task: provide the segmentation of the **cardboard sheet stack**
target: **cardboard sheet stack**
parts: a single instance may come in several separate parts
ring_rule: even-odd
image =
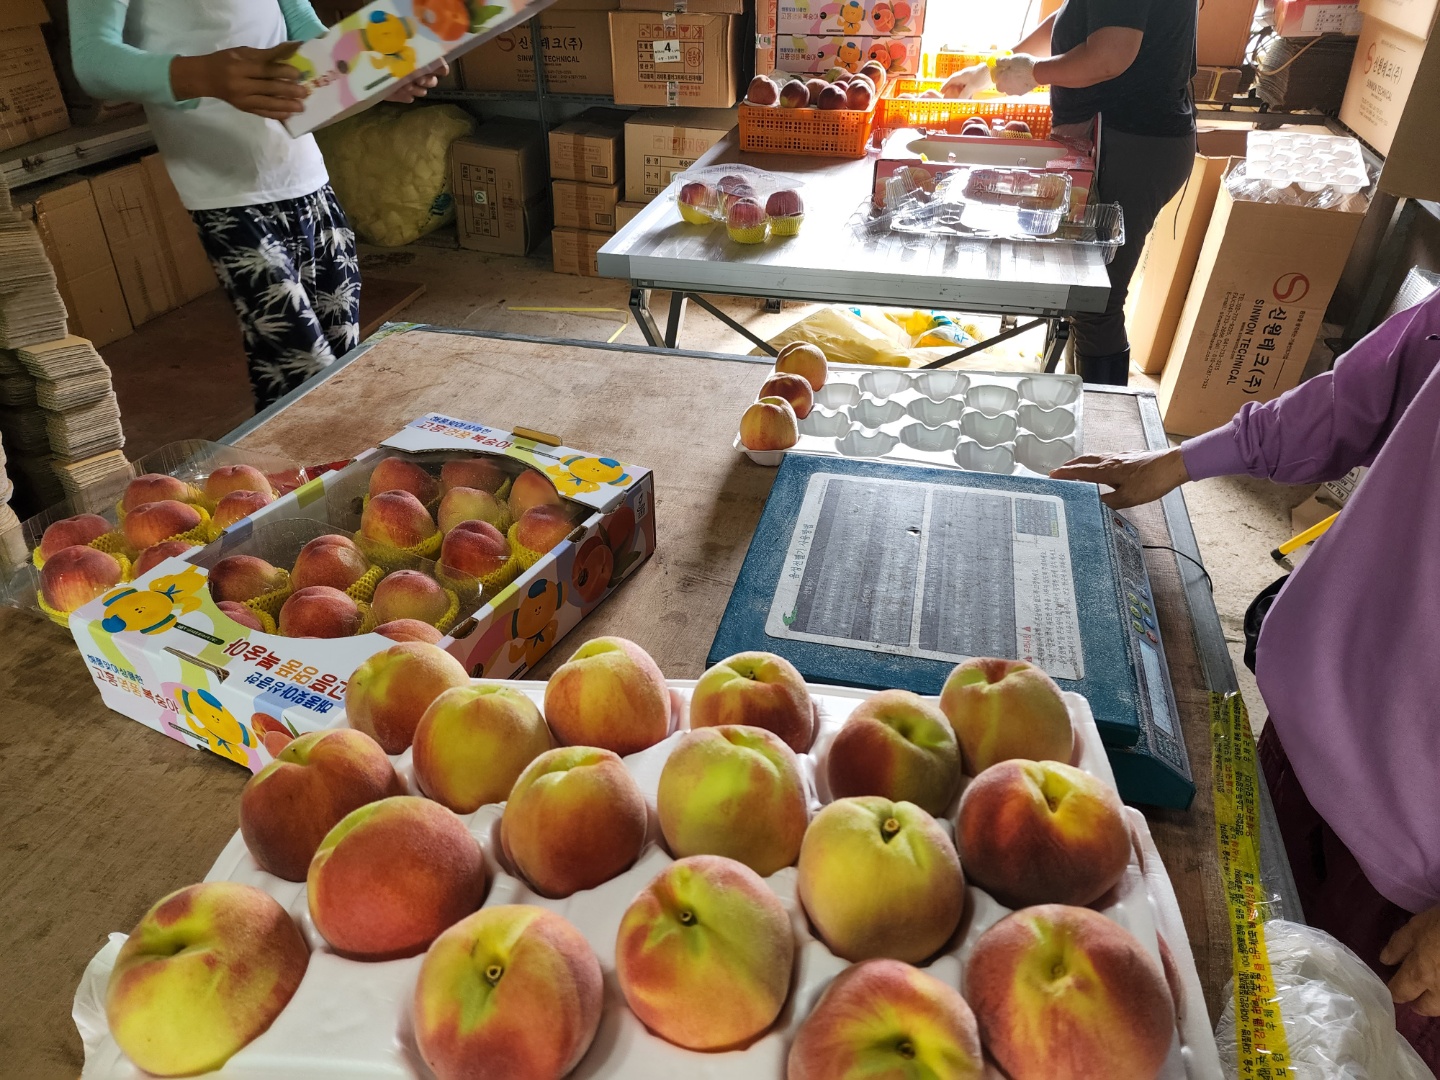
[[[0,220],[0,347],[13,349],[62,337],[66,334],[66,311],[57,288],[55,274],[33,222],[19,219],[7,206]]]
[[[27,554],[27,546],[20,528],[20,520],[9,504],[15,488],[9,477],[9,468],[2,439],[0,441],[0,571],[7,575],[23,562]]]

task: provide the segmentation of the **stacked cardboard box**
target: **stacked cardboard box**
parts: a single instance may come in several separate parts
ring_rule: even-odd
[[[463,248],[499,254],[524,255],[531,251],[550,228],[544,164],[544,134],[537,124],[512,121],[492,121],[482,124],[475,134],[457,140],[451,147],[452,190],[456,206],[458,241]]]
[[[57,77],[41,28],[50,19],[42,0],[6,0],[0,7],[0,149],[7,149],[69,128],[70,121]]]
[[[540,50],[547,88],[556,93],[610,96],[613,90],[608,11],[618,8],[620,0],[561,0],[540,14]],[[457,66],[464,89],[490,91],[533,91],[535,85],[534,42],[530,22],[501,34],[464,56]]]
[[[854,0],[838,4],[814,4],[804,0],[757,0],[755,70],[759,75],[779,70],[792,74],[821,73],[837,66],[856,71],[866,62],[876,60],[891,74],[919,74],[921,62],[921,41],[926,15],[926,0]]]
[[[737,125],[738,115],[736,109],[644,109],[633,114],[625,123],[625,201],[637,207],[647,203],[668,186],[675,175],[688,167]]]
[[[613,232],[625,164],[624,144],[626,112],[608,109],[591,109],[549,132],[549,152],[556,227],[552,234],[553,267],[556,273],[598,276],[595,255]]]
[[[614,98],[617,104],[644,106],[728,108],[736,103],[740,90],[740,31],[744,6],[743,0],[620,0],[620,10],[609,14]]]

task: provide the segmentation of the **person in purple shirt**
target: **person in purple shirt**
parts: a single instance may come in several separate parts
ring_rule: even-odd
[[[1308,922],[1337,936],[1388,981],[1397,1009],[1397,1026],[1433,1070],[1440,1070],[1440,814],[1440,298],[1439,294],[1392,317],[1351,349],[1327,372],[1265,404],[1247,403],[1230,423],[1166,451],[1078,457],[1051,476],[1107,485],[1106,503],[1117,509],[1155,500],[1187,481],[1240,473],[1298,485],[1336,479],[1358,465],[1371,467],[1339,517],[1282,587],[1262,625],[1255,658],[1257,681],[1271,717],[1259,740],[1259,753]]]

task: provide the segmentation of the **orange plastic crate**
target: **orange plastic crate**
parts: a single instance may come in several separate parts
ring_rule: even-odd
[[[1026,121],[1036,139],[1048,137],[1053,123],[1048,99],[990,97],[964,100],[942,99],[902,99],[898,95],[940,89],[944,80],[900,77],[887,84],[879,104],[875,127],[885,132],[906,128],[923,128],[958,133],[965,119],[977,115],[987,120],[997,118]]]
[[[943,79],[958,71],[1006,54],[1004,50],[959,51],[943,50],[934,53],[924,53],[922,61],[922,69],[927,77]]]
[[[743,151],[849,158],[864,158],[876,116],[877,104],[866,110],[823,110],[812,108],[792,108],[758,106],[743,102],[739,106],[740,145]]]

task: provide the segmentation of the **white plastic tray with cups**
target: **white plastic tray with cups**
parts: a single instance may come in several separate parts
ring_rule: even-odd
[[[1082,452],[1083,383],[1080,377],[1066,374],[884,369],[832,365],[810,413],[798,422],[799,441],[790,450],[752,451],[743,445],[737,432],[733,445],[758,464],[777,467],[786,452],[797,452],[856,458],[900,461],[986,473],[1043,476]]]
[[[1267,181],[1273,188],[1281,189],[1296,183],[1303,192],[1316,193],[1329,188],[1342,195],[1353,194],[1368,186],[1369,180],[1359,140],[1350,137],[1278,130],[1254,130],[1246,134],[1246,174],[1249,180]]]

